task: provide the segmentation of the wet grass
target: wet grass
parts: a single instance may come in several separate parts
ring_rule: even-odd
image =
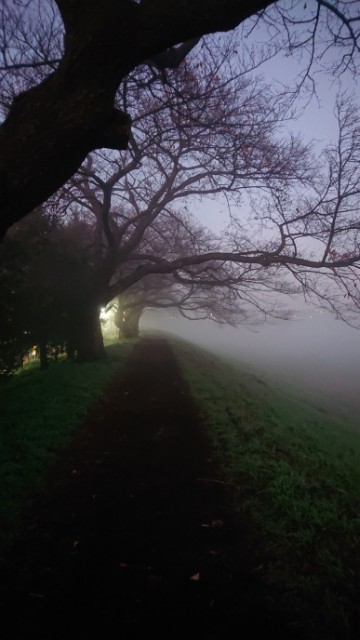
[[[65,361],[54,363],[45,371],[40,371],[38,363],[33,363],[17,373],[12,379],[0,386],[0,484],[1,488],[0,501],[0,549],[4,550],[19,529],[22,513],[30,496],[42,486],[46,472],[60,450],[68,443],[74,429],[103,390],[106,384],[124,362],[132,347],[133,341],[125,341],[120,344],[107,347],[108,360],[100,363],[75,364]]]
[[[171,339],[174,352],[208,427],[222,472],[233,488],[235,506],[242,518],[246,519],[259,547],[260,561],[257,570],[267,587],[269,607],[284,613],[293,625],[295,635],[299,630],[308,640],[348,640],[359,637],[360,537],[360,437],[334,418],[327,407],[320,407],[254,374],[250,374],[185,342]],[[122,364],[132,348],[132,342],[108,347],[109,358],[105,363],[76,365],[60,362],[44,373],[33,367],[21,372],[0,388],[0,509],[1,529],[0,540],[3,550],[19,529],[22,513],[30,496],[42,486],[46,472],[58,453],[68,442],[74,429],[114,373]]]
[[[358,597],[360,590],[360,433],[353,432],[327,413],[326,407],[317,407],[287,391],[272,387],[271,382],[250,374],[182,341],[171,340],[176,357],[209,429],[215,451],[223,473],[234,489],[234,503],[241,517],[245,516],[256,535],[263,559],[259,570],[268,589],[270,606],[286,614],[295,631],[312,640],[348,639],[359,637],[360,611]]]

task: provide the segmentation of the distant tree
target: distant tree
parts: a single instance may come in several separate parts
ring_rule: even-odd
[[[78,350],[79,359],[96,359],[104,355],[100,341],[94,341],[94,335],[99,335],[99,310],[115,297],[126,291],[144,277],[177,259],[180,265],[184,256],[199,255],[227,244],[193,221],[186,211],[185,199],[190,203],[196,198],[226,194],[229,204],[238,206],[244,191],[260,191],[282,190],[294,183],[306,184],[313,174],[307,148],[295,139],[276,139],[276,130],[282,123],[286,113],[286,106],[259,83],[246,78],[246,72],[232,66],[231,53],[218,71],[223,53],[212,48],[199,59],[187,63],[168,77],[173,88],[154,89],[151,82],[139,97],[139,86],[151,80],[151,73],[146,70],[129,79],[122,100],[132,106],[134,115],[134,132],[128,152],[121,154],[99,152],[88,157],[78,174],[51,201],[51,211],[70,221],[72,215],[83,220],[91,234],[92,276],[92,289],[83,308],[83,323],[79,335],[82,345]],[[233,287],[235,283],[241,288],[241,279],[230,268],[210,260],[206,268],[193,268],[193,276],[187,271],[187,282],[182,284],[191,290],[191,278],[208,273],[209,281],[200,283],[207,289],[218,286]],[[267,288],[278,290],[278,281],[267,272]],[[254,271],[253,281],[258,283],[264,278]],[[254,305],[256,296],[247,296],[247,303]],[[194,279],[194,291],[198,290]]]
[[[357,67],[356,56],[359,50],[359,23],[356,3],[351,0],[302,2],[289,2],[221,0],[107,0],[99,4],[98,0],[17,1],[3,0],[0,18],[0,46],[3,93],[2,97],[6,118],[0,129],[0,232],[4,233],[10,225],[42,203],[74,174],[89,152],[99,148],[122,149],[127,147],[131,133],[131,119],[127,111],[113,106],[118,87],[138,65],[147,64],[154,70],[154,78],[166,79],[166,69],[177,67],[204,34],[233,29],[251,17],[268,25],[273,37],[283,36],[292,52],[300,49],[309,51],[308,78],[314,58],[325,60],[329,47],[341,48],[334,62],[339,72],[350,66]]]
[[[22,277],[24,270],[24,262],[29,257],[25,251],[21,251],[24,247],[13,242],[3,242],[0,246],[0,303],[1,307],[0,322],[0,380],[14,371],[21,365],[23,352],[30,347],[31,341],[30,337],[26,332],[20,317],[19,301],[18,292],[22,285]]]
[[[180,67],[166,73],[165,84],[159,81],[152,68],[145,66],[127,77],[118,96],[118,106],[132,111],[133,129],[128,150],[121,153],[102,150],[89,155],[78,172],[47,204],[48,216],[59,221],[58,236],[69,234],[65,268],[56,271],[67,275],[63,284],[53,285],[52,297],[58,285],[62,308],[63,324],[79,360],[99,359],[105,356],[99,321],[99,309],[149,276],[172,276],[176,283],[194,290],[236,289],[243,310],[253,309],[276,314],[273,294],[292,293],[298,289],[352,322],[351,312],[358,313],[357,272],[359,260],[357,212],[359,199],[359,121],[356,109],[349,98],[339,101],[337,107],[339,135],[337,144],[327,150],[321,160],[314,160],[308,150],[296,139],[279,135],[279,128],[289,115],[286,96],[277,96],[257,79],[251,80],[240,65],[230,37],[219,46],[203,46],[200,53],[194,52]],[[224,196],[228,206],[230,223],[224,236],[219,238],[194,222],[187,210],[196,198]],[[41,270],[52,273],[44,260]]]
[[[76,317],[83,304],[82,297],[86,297],[87,282],[91,281],[91,261],[81,247],[79,235],[84,243],[85,225],[70,225],[65,228],[56,220],[46,215],[41,209],[32,214],[25,220],[13,226],[0,246],[0,297],[2,305],[2,312],[0,322],[0,357],[3,362],[3,370],[11,370],[20,365],[22,356],[30,347],[37,345],[42,369],[47,367],[47,355],[50,345],[58,346],[66,343],[69,351],[74,351],[77,333]]]
[[[45,288],[46,274],[43,279],[39,277],[38,269],[43,264],[42,260],[47,257],[47,244],[51,223],[39,212],[31,217],[26,222],[13,227],[7,238],[0,247],[0,292],[2,305],[1,324],[1,344],[0,348],[3,365],[3,373],[6,369],[10,371],[21,363],[23,353],[33,345],[39,343],[42,366],[46,365],[43,327],[45,310],[43,305],[49,304],[45,296],[37,296],[41,287]],[[37,280],[37,287],[33,286]]]
[[[194,283],[186,285],[176,281],[171,273],[163,276],[151,275],[142,279],[116,299],[110,306],[114,311],[114,321],[119,331],[119,338],[136,338],[139,334],[139,323],[144,311],[150,309],[170,309],[186,318],[191,320],[210,319],[220,324],[235,325],[247,321],[254,321],[254,312],[249,316],[249,309],[241,302],[237,288],[229,286],[204,286]]]
[[[337,143],[326,150],[322,158],[316,161],[299,142],[275,137],[276,127],[282,120],[283,104],[273,103],[265,89],[246,80],[238,71],[232,79],[224,62],[215,79],[212,65],[217,61],[212,48],[208,67],[205,53],[201,81],[188,61],[168,79],[177,92],[164,88],[159,93],[151,84],[137,96],[139,84],[146,84],[146,75],[136,77],[128,86],[124,101],[138,105],[139,111],[134,120],[134,135],[128,152],[119,155],[102,152],[89,157],[80,170],[53,202],[53,208],[68,217],[73,211],[87,220],[91,228],[96,261],[90,307],[85,310],[82,337],[94,335],[100,307],[129,290],[149,275],[172,276],[177,282],[190,287],[236,287],[244,310],[254,309],[275,315],[274,296],[298,291],[350,322],[358,322],[359,301],[357,284],[359,257],[359,228],[356,217],[359,203],[359,119],[356,108],[349,98],[339,99],[337,106],[339,133]],[[194,223],[184,210],[198,197],[225,194],[231,215],[229,227],[224,237],[219,238]],[[97,355],[89,343],[83,358],[94,358],[102,354],[100,341]],[[86,317],[92,318],[87,332]]]

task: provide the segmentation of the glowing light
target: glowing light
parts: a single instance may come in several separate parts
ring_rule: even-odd
[[[105,321],[106,321],[109,319],[111,312],[104,307],[102,307],[100,311],[100,320]]]

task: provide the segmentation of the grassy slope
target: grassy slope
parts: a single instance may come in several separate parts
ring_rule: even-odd
[[[349,432],[323,412],[272,387],[256,376],[242,373],[239,369],[204,352],[185,342],[172,340],[174,351],[194,396],[197,400],[210,431],[220,464],[235,489],[235,502],[239,511],[247,517],[262,547],[264,566],[262,570],[275,606],[287,609],[298,626],[306,626],[305,638],[322,639],[349,638],[359,581],[360,511],[359,497],[360,463],[360,435]],[[68,442],[71,432],[131,349],[130,343],[109,347],[110,357],[106,363],[82,365],[58,364],[47,371],[25,370],[0,389],[0,468],[2,533],[0,539],[3,545],[16,532],[22,510],[29,496],[41,485],[46,471],[60,449]]]
[[[42,484],[45,473],[55,458],[58,451],[67,444],[73,430],[117,369],[121,366],[132,348],[131,341],[107,347],[108,359],[101,363],[93,363],[77,365],[62,361],[52,365],[46,372],[32,366],[21,371],[8,382],[0,387],[0,484],[1,488],[0,507],[0,547],[5,547],[17,531],[19,525],[21,513],[28,498]]]
[[[358,615],[360,524],[360,435],[344,428],[323,411],[273,388],[267,383],[187,343],[177,340],[170,340],[179,364],[209,428],[216,452],[224,473],[235,488],[235,503],[240,512],[246,516],[261,542],[264,559],[263,575],[274,599],[274,606],[290,612],[296,626],[304,629],[306,638],[354,638],[354,616]]]

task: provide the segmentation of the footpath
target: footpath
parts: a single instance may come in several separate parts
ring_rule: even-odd
[[[201,640],[217,638],[282,638],[289,637],[265,612],[266,601],[257,583],[256,562],[232,514],[230,496],[216,469],[205,430],[166,340],[147,338],[136,345],[123,370],[118,374],[80,427],[71,445],[62,455],[48,477],[47,488],[30,507],[23,534],[1,570],[0,611],[3,639],[44,638],[55,640],[96,636],[105,640],[116,638],[197,638]]]

